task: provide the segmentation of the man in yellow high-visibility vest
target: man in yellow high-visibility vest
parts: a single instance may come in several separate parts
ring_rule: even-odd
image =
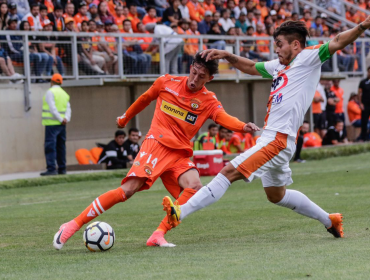
[[[69,101],[70,99],[69,95],[60,87],[63,82],[63,77],[59,74],[54,74],[51,79],[51,88],[46,93],[43,98],[42,117],[42,123],[45,127],[45,154],[47,167],[47,171],[40,174],[42,176],[62,174],[66,174],[66,124],[71,120],[71,110]],[[58,166],[58,171],[56,168],[56,161]]]

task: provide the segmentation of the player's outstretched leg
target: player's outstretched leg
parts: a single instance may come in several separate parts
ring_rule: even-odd
[[[129,198],[142,186],[146,179],[144,178],[138,178],[130,177],[130,180],[126,181],[122,186],[114,190],[109,191],[101,195],[97,198],[78,216],[72,220],[60,226],[59,231],[54,235],[53,246],[58,250],[62,249],[63,245],[83,226],[109,209],[116,204],[125,201]]]
[[[298,191],[290,189],[285,189],[285,187],[265,187],[265,191],[269,200],[277,205],[291,209],[296,212],[302,215],[315,219],[319,221],[325,226],[327,230],[337,238],[343,237],[342,214],[330,214],[325,211],[313,202],[305,195]]]
[[[170,243],[169,243],[165,240],[164,235],[173,227],[169,224],[167,216],[163,218],[163,219],[158,227],[149,238],[147,241],[147,246],[171,247],[175,247],[177,245]],[[180,205],[181,205],[187,202],[196,192],[196,190],[194,189],[189,188],[185,188],[183,192],[176,202]]]

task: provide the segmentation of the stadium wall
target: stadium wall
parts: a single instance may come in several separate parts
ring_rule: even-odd
[[[43,170],[46,164],[43,150],[44,138],[44,128],[41,124],[42,98],[50,84],[32,84],[30,97],[32,109],[28,112],[24,112],[24,98],[22,85],[10,85],[0,84],[0,174]],[[67,126],[67,164],[76,164],[77,162],[74,154],[77,149],[83,148],[90,149],[94,147],[96,142],[107,143],[112,140],[116,129],[115,120],[117,116],[121,115],[136,98],[150,87],[151,83],[140,82],[131,84],[123,83],[107,83],[103,86],[64,87],[71,97],[72,120]],[[244,121],[254,121],[257,125],[262,126],[264,120],[271,81],[267,80],[253,80],[236,83],[232,81],[214,81],[207,85],[208,90],[214,91],[228,113],[235,116]],[[144,134],[148,131],[156,103],[152,103],[129,124],[127,128],[137,126]],[[357,88],[359,79],[353,79],[346,81],[342,81],[341,85],[345,92],[345,109],[350,92]],[[207,121],[202,129],[203,132],[211,121]]]

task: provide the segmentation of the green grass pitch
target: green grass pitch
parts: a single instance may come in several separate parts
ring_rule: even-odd
[[[52,246],[52,239],[59,226],[77,215],[99,195],[120,185],[120,179],[90,182],[84,182],[13,189],[0,189],[0,279],[234,279],[370,279],[370,219],[370,153],[308,162],[304,164],[291,164],[294,183],[291,187],[304,193],[328,212],[343,212],[345,239],[334,239],[319,222],[299,215],[292,211],[267,202],[260,180],[247,184],[241,181],[233,184],[223,198],[217,203],[190,216],[177,228],[167,234],[167,240],[178,245],[174,248],[145,247],[146,241],[163,217],[161,200],[167,193],[159,181],[150,190],[139,193],[126,202],[115,206],[97,219],[111,224],[116,234],[116,243],[110,251],[102,253],[92,253],[85,248],[82,239],[82,230],[72,237],[61,251],[56,251]],[[202,178],[202,182],[209,182],[211,178]]]

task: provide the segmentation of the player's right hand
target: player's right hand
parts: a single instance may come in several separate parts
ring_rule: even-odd
[[[243,129],[246,132],[251,132],[260,131],[260,128],[256,125],[254,123],[250,123],[250,122],[246,124]]]
[[[207,50],[203,50],[201,53],[202,58],[205,58],[206,61],[217,59],[221,59],[225,58],[230,55],[228,52],[221,50],[213,49],[209,49]]]

